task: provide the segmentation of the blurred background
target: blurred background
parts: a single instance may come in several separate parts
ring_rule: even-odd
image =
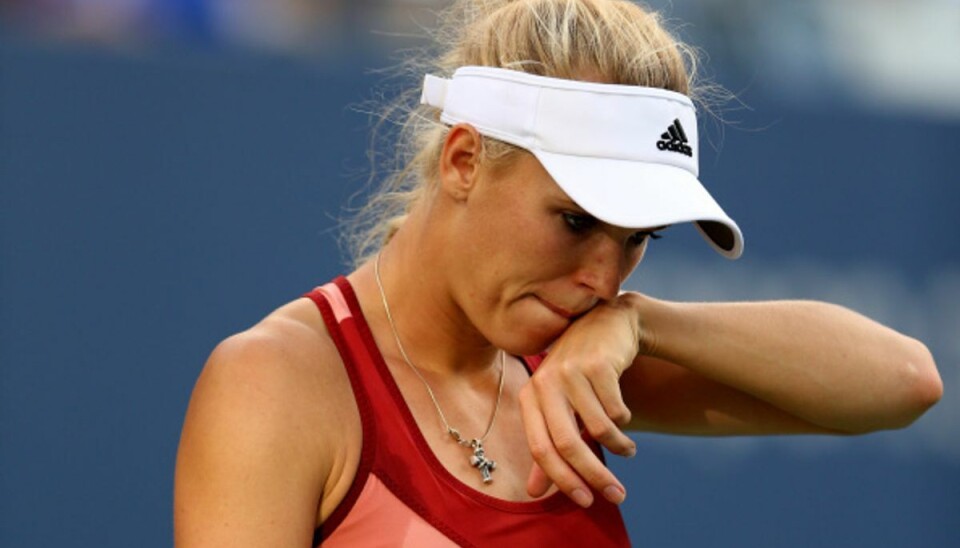
[[[370,119],[359,104],[379,95],[380,70],[396,64],[404,49],[424,44],[422,28],[444,2],[429,0],[0,0],[0,494],[0,547],[172,545],[172,480],[179,430],[194,380],[215,343],[347,268],[336,229],[367,180]],[[697,2],[655,2],[682,37],[705,51],[704,73],[739,96],[722,110],[723,122],[704,116],[700,175],[746,233],[746,255],[735,263],[714,256],[690,227],[676,227],[655,244],[628,287],[675,300],[817,298],[844,304],[928,343],[939,365],[947,393],[940,404],[909,429],[844,439],[822,437],[702,439],[638,435],[640,454],[629,462],[611,459],[630,492],[623,511],[635,545],[661,547],[724,546],[960,547],[960,227],[960,177],[954,163],[960,154],[960,0],[704,0]]]

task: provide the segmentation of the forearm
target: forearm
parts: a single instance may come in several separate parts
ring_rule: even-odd
[[[923,344],[842,307],[819,302],[783,301],[757,303],[672,303],[630,293],[620,296],[637,312],[642,354],[666,360],[712,380],[751,395],[797,417],[823,427],[852,433],[907,426],[940,398],[942,387],[932,358]]]

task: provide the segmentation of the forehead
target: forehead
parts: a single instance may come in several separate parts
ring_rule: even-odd
[[[575,207],[580,208],[561,188],[533,154],[524,149],[508,167],[508,173],[523,183],[523,190],[551,200],[564,201]]]
[[[566,209],[572,212],[592,217],[593,216],[567,195],[532,153],[524,151],[509,168],[514,170],[513,174],[522,182],[526,191],[551,206]],[[637,227],[620,227],[603,222],[603,224],[615,229],[653,231],[662,230],[669,225],[664,225]]]

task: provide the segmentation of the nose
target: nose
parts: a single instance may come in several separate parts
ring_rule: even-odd
[[[612,300],[619,294],[621,283],[628,273],[630,259],[624,245],[618,238],[613,238],[605,235],[598,239],[584,255],[577,272],[577,283],[587,287],[599,298],[603,300]]]

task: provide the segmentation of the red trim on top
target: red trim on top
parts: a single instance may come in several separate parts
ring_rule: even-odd
[[[347,516],[359,497],[371,471],[375,455],[376,426],[370,401],[353,361],[351,352],[341,332],[341,327],[331,307],[319,287],[305,295],[316,304],[326,325],[328,333],[335,344],[342,359],[354,394],[362,425],[362,443],[360,460],[356,474],[345,497],[331,514],[314,532],[314,545],[331,535]]]
[[[525,362],[531,375],[537,370],[542,363],[546,356],[546,352],[539,354],[522,358]]]

